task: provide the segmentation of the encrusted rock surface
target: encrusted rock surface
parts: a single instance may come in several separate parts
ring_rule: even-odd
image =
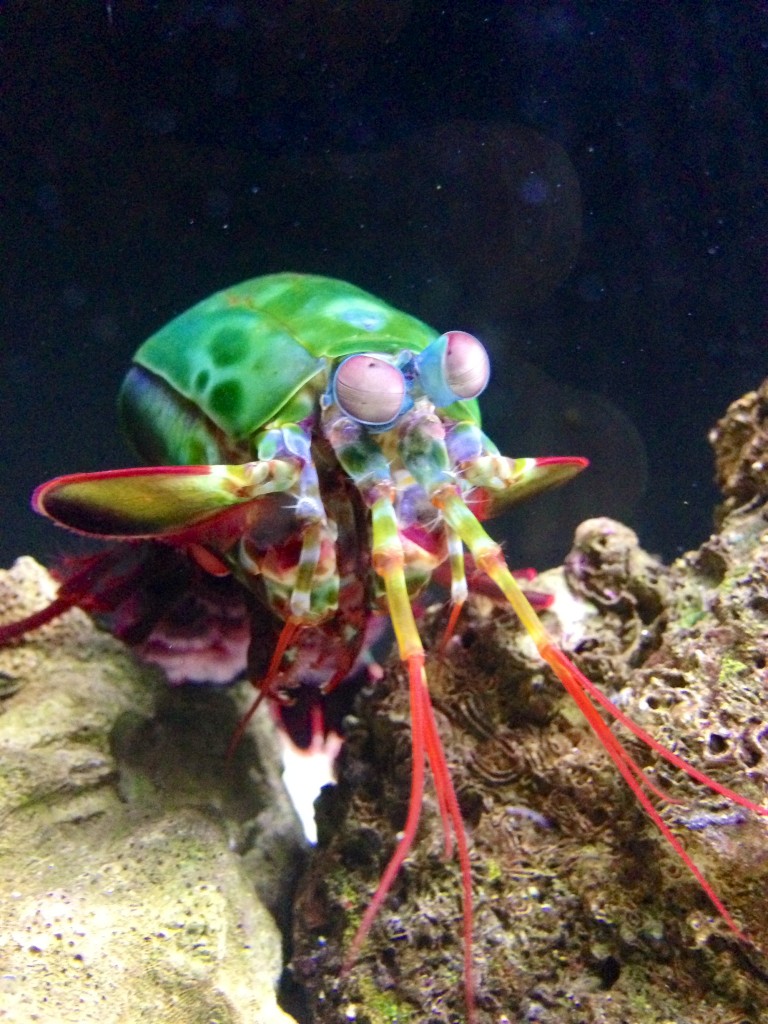
[[[168,688],[156,670],[142,668],[119,643],[97,629],[85,614],[75,611],[0,652],[0,818],[0,1019],[18,1024],[75,1022],[181,1024],[288,1024],[292,1019],[277,1007],[275,990],[281,967],[281,938],[270,910],[283,914],[292,872],[302,854],[298,826],[281,785],[271,722],[263,722],[251,731],[230,763],[224,755],[240,712],[233,696],[222,691]],[[17,619],[44,604],[55,592],[50,576],[30,559],[20,559],[10,572],[0,573],[0,613],[4,621]]]
[[[720,520],[733,510],[747,506],[751,501],[763,502],[768,491],[768,377],[757,390],[749,393],[731,404],[727,412],[710,433],[710,440],[715,450],[717,481],[726,502],[718,511]]]
[[[475,955],[479,1024],[526,1022],[545,1024],[756,1024],[768,1018],[768,824],[669,767],[619,726],[615,732],[662,789],[683,802],[663,805],[663,816],[750,938],[739,943],[647,818],[562,688],[538,659],[509,611],[477,598],[465,614],[450,657],[429,656],[426,669],[444,744],[470,835],[475,897]],[[645,730],[711,776],[757,803],[768,804],[768,442],[765,428],[768,384],[734,404],[713,433],[719,475],[727,495],[716,535],[668,568],[641,549],[631,529],[602,518],[582,523],[564,567],[541,575],[533,585],[557,597],[544,619],[579,667]],[[404,822],[410,774],[407,685],[394,661],[385,678],[360,699],[341,762],[341,785],[323,796],[320,847],[298,903],[293,972],[312,994],[315,1024],[343,1021],[447,1024],[465,1020],[461,982],[460,898],[457,865],[442,858],[443,839],[433,793],[428,791],[419,837],[354,969],[340,981],[339,965]],[[427,645],[434,652],[445,620],[439,610],[422,625]]]

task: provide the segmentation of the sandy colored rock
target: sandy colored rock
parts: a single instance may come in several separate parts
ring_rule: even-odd
[[[0,678],[6,695],[0,710],[0,1019],[15,1022],[108,1022],[288,1024],[291,1019],[277,1007],[275,990],[281,967],[281,939],[273,917],[256,893],[260,885],[277,913],[288,896],[294,862],[302,857],[297,824],[281,787],[271,724],[263,721],[245,740],[233,761],[225,762],[226,747],[240,711],[229,692],[188,688],[169,689],[156,671],[145,668],[80,612],[74,611],[0,652]],[[32,559],[20,559],[10,572],[0,574],[0,614],[5,622],[42,606],[55,592],[51,579]]]

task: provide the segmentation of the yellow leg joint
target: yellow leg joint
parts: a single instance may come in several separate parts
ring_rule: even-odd
[[[508,569],[499,545],[491,538],[458,494],[442,492],[439,499],[445,518],[471,552],[477,564],[500,588],[539,650],[547,647],[552,641],[519,585]]]
[[[372,509],[373,543],[372,561],[375,570],[383,579],[388,605],[401,659],[405,661],[414,656],[423,654],[423,648],[416,625],[407,590],[404,569],[404,555],[397,525],[396,514],[391,499],[382,495],[375,502]]]

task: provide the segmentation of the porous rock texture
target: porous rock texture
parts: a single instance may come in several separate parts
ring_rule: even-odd
[[[545,1024],[757,1024],[768,1019],[768,824],[667,765],[618,725],[614,732],[657,784],[680,803],[653,801],[746,934],[739,942],[645,815],[572,702],[538,658],[509,611],[485,598],[471,600],[448,657],[428,656],[427,673],[440,731],[470,836],[475,902],[474,956],[479,1024],[526,1022]],[[669,567],[641,549],[633,531],[614,521],[596,518],[581,525],[564,566],[541,575],[533,585],[556,596],[543,620],[577,665],[639,725],[701,770],[757,803],[768,804],[768,382],[733,405],[711,435],[725,501],[717,516],[718,533]],[[428,790],[418,839],[353,970],[340,978],[339,966],[404,822],[410,779],[410,740],[406,679],[394,659],[383,681],[360,696],[340,763],[341,784],[321,799],[321,843],[297,904],[293,973],[310,993],[315,1024],[353,1020],[367,1024],[464,1021],[460,900],[457,865],[443,858],[443,840],[434,793]],[[446,616],[442,608],[425,617],[422,631],[429,651],[436,652]]]
[[[0,1020],[12,1022],[127,1024],[288,1024],[293,1019],[277,1007],[275,991],[281,968],[281,938],[272,913],[284,916],[295,866],[303,855],[299,827],[283,789],[271,721],[257,723],[229,762],[224,754],[240,713],[236,700],[225,691],[168,687],[157,670],[142,667],[118,642],[96,628],[87,615],[74,611],[0,652]],[[56,591],[51,577],[32,560],[24,557],[0,577],[0,617],[10,622],[42,606]]]

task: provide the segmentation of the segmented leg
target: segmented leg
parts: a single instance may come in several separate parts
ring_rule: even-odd
[[[335,529],[327,517],[320,493],[319,481],[311,450],[311,438],[308,432],[294,424],[266,431],[258,440],[259,459],[298,459],[301,466],[298,479],[290,492],[295,500],[295,514],[301,534],[301,550],[298,563],[291,573],[289,608],[291,619],[309,624],[320,620],[337,608],[338,582],[335,560]]]
[[[412,770],[409,804],[404,830],[359,926],[345,961],[345,970],[353,964],[415,840],[423,800],[425,755],[433,774],[447,853],[452,848],[452,834],[456,838],[462,885],[464,947],[464,984],[469,1024],[476,1024],[472,962],[472,923],[473,919],[471,873],[468,845],[460,810],[434,717],[424,670],[424,654],[408,594],[403,544],[393,500],[396,490],[387,461],[381,450],[360,427],[343,416],[327,426],[326,433],[343,467],[355,482],[372,514],[372,562],[383,583],[400,656],[408,667],[411,714]]]
[[[444,653],[448,643],[453,635],[468,594],[468,589],[465,570],[463,543],[457,533],[451,527],[446,527],[446,536],[448,549],[451,580],[451,607],[448,620],[440,646],[440,653]]]
[[[257,438],[257,449],[261,461],[276,461],[298,462],[299,472],[287,494],[295,501],[294,511],[301,539],[298,561],[284,561],[279,547],[265,552],[247,537],[243,538],[232,557],[236,572],[247,575],[261,574],[271,607],[282,611],[286,618],[266,673],[262,678],[251,680],[259,693],[241,719],[229,745],[228,756],[232,755],[243,736],[247,726],[265,697],[277,698],[276,683],[284,657],[302,628],[317,624],[337,610],[339,583],[335,551],[336,527],[328,518],[322,501],[317,471],[313,460],[310,434],[298,426],[289,424],[266,431]]]
[[[379,496],[372,508],[373,534],[373,565],[383,580],[391,617],[401,659],[408,664],[411,713],[412,756],[413,760],[410,798],[405,827],[401,838],[385,870],[353,940],[345,964],[347,968],[354,962],[387,895],[415,839],[423,800],[425,752],[433,775],[444,833],[446,854],[452,849],[451,832],[456,838],[462,883],[464,950],[464,982],[469,1024],[475,1024],[472,952],[473,910],[469,850],[460,810],[434,717],[424,669],[424,654],[407,591],[404,569],[404,559],[394,507],[389,496]]]

